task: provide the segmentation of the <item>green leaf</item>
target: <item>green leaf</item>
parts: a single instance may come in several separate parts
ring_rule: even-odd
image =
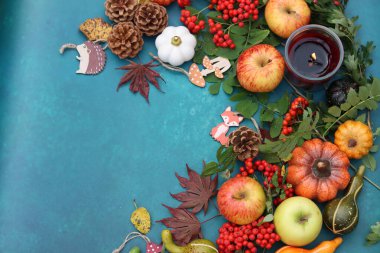
[[[211,83],[221,83],[221,79],[217,78],[214,74],[211,74],[205,77],[206,82]]]
[[[373,133],[374,136],[380,136],[380,127],[376,129]]]
[[[278,174],[277,170],[273,176],[272,175],[271,183],[277,188],[279,186],[278,179]]]
[[[267,109],[263,109],[260,114],[260,121],[263,122],[272,122],[274,118],[273,112],[272,111]]]
[[[259,102],[263,104],[266,104],[269,98],[269,93],[259,93],[256,95]]]
[[[270,130],[270,136],[273,138],[275,138],[279,136],[281,132],[282,128],[282,124],[283,120],[281,117],[279,117],[275,119],[271,125]]]
[[[280,114],[284,115],[288,110],[288,109],[290,102],[289,97],[287,93],[286,93],[277,101],[276,106],[276,108],[275,108]]]
[[[215,51],[215,55],[220,56],[226,58],[230,60],[234,60],[238,58],[240,54],[242,49],[237,47],[233,50],[232,50],[229,48],[224,48],[218,47]]]
[[[248,25],[243,26],[245,27],[239,27],[238,25],[234,25],[230,28],[230,32],[234,34],[240,35],[244,35],[248,34],[249,30],[249,29]]]
[[[376,96],[380,95],[380,79],[376,78],[374,78],[372,83],[371,85],[370,92],[372,96]]]
[[[204,167],[201,175],[204,176],[209,176],[217,173],[218,171],[218,163],[214,162],[209,162],[211,163],[207,163]]]
[[[347,111],[351,108],[351,104],[346,102],[342,104],[341,103],[340,107],[342,111]]]
[[[249,118],[250,118],[258,111],[259,107],[259,105],[258,104],[253,102],[252,100],[248,99],[249,100],[244,100],[239,102],[236,106],[236,110],[241,113],[244,117]]]
[[[221,15],[221,13],[216,11],[215,11],[211,11],[207,13],[207,15],[208,17],[213,19],[215,21],[222,22],[226,21],[224,19],[220,18],[217,17]]]
[[[231,94],[233,93],[233,89],[231,85],[230,87],[225,81],[222,86],[223,90],[226,94]]]
[[[366,119],[366,114],[364,113],[360,115],[356,118],[356,121],[361,121],[359,122],[365,123]]]
[[[225,79],[224,84],[225,84],[232,87],[235,86],[237,86],[238,83],[235,72],[234,74],[231,74]]]
[[[339,117],[340,116],[342,111],[341,110],[340,108],[336,106],[333,106],[328,109],[328,113],[335,117]]]
[[[248,95],[247,93],[243,91],[244,92],[237,93],[233,95],[230,97],[230,101],[239,101],[243,100],[248,99]]]
[[[358,111],[356,108],[351,108],[350,110],[346,112],[346,116],[352,119],[357,117]]]
[[[360,101],[360,97],[359,99],[358,95],[355,90],[351,88],[348,93],[347,96],[347,102],[351,104],[353,106],[357,105]]]
[[[221,83],[213,83],[215,84],[211,84],[209,87],[209,90],[210,94],[215,95],[217,95],[218,94],[220,89]]]
[[[369,89],[365,86],[361,86],[360,88],[359,86],[359,98],[362,100],[364,100],[368,98],[370,94],[368,93],[370,93]]]
[[[365,156],[362,160],[364,166],[368,167],[371,171],[375,171],[376,169],[376,161],[373,155],[369,154]]]
[[[368,234],[366,238],[368,244],[371,245],[375,244],[379,242],[380,242],[380,222],[377,222],[377,223],[371,226],[371,233]]]
[[[273,214],[267,214],[261,222],[256,225],[259,226],[263,224],[263,223],[272,222],[274,218]]]
[[[379,146],[377,145],[375,145],[371,147],[370,152],[374,153],[378,152],[379,148]]]
[[[249,38],[248,41],[251,45],[255,45],[260,43],[269,35],[270,31],[268,30],[257,29],[253,29],[249,34]]]
[[[225,147],[226,146],[222,145],[218,148],[217,152],[216,157],[219,162],[222,156],[222,152],[224,151]]]

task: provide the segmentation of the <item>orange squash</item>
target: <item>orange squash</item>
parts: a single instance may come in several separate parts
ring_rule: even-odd
[[[349,158],[359,159],[368,154],[370,150],[373,145],[373,135],[371,129],[365,124],[359,121],[348,120],[341,125],[339,127],[335,133],[335,138],[334,142],[341,150],[347,154]]]
[[[300,147],[295,148],[292,154],[292,158],[289,163],[287,180],[295,189],[295,194],[311,199],[315,199],[321,202],[328,201],[336,197],[338,190],[342,190],[346,188],[350,180],[350,175],[348,171],[349,161],[347,155],[343,152],[334,144],[330,142],[324,142],[319,139],[314,139],[307,141]]]
[[[316,247],[310,250],[306,249],[289,246],[285,246],[275,252],[278,253],[334,253],[335,251],[343,241],[342,237],[338,237],[333,240],[329,241],[325,241],[321,243]]]

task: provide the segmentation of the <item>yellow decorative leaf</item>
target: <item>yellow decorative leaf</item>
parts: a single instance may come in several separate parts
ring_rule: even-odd
[[[136,209],[133,213],[132,213],[130,218],[131,222],[138,231],[144,234],[146,234],[150,231],[151,225],[151,221],[150,214],[146,208],[142,207],[137,208],[136,204],[135,203]]]
[[[96,18],[92,19],[88,19],[83,23],[80,26],[80,31],[91,41],[101,40],[105,41],[107,40],[109,35],[112,30],[112,26],[104,21],[102,18]]]

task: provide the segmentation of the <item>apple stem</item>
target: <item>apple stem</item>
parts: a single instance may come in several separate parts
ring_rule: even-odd
[[[306,99],[308,98],[300,92],[290,81],[285,75],[284,78],[291,87],[295,92],[296,94]]]
[[[201,222],[201,224],[207,223],[208,222],[222,215],[220,214],[218,214],[216,215]]]

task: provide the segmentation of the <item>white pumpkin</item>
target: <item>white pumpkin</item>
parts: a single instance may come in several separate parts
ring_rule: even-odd
[[[196,44],[197,42],[195,36],[191,34],[187,28],[183,26],[173,27],[174,26],[169,26],[164,29],[162,33],[156,38],[155,43],[156,47],[158,51],[158,57],[163,61],[175,66],[181,65],[185,62],[190,60],[194,57]]]

